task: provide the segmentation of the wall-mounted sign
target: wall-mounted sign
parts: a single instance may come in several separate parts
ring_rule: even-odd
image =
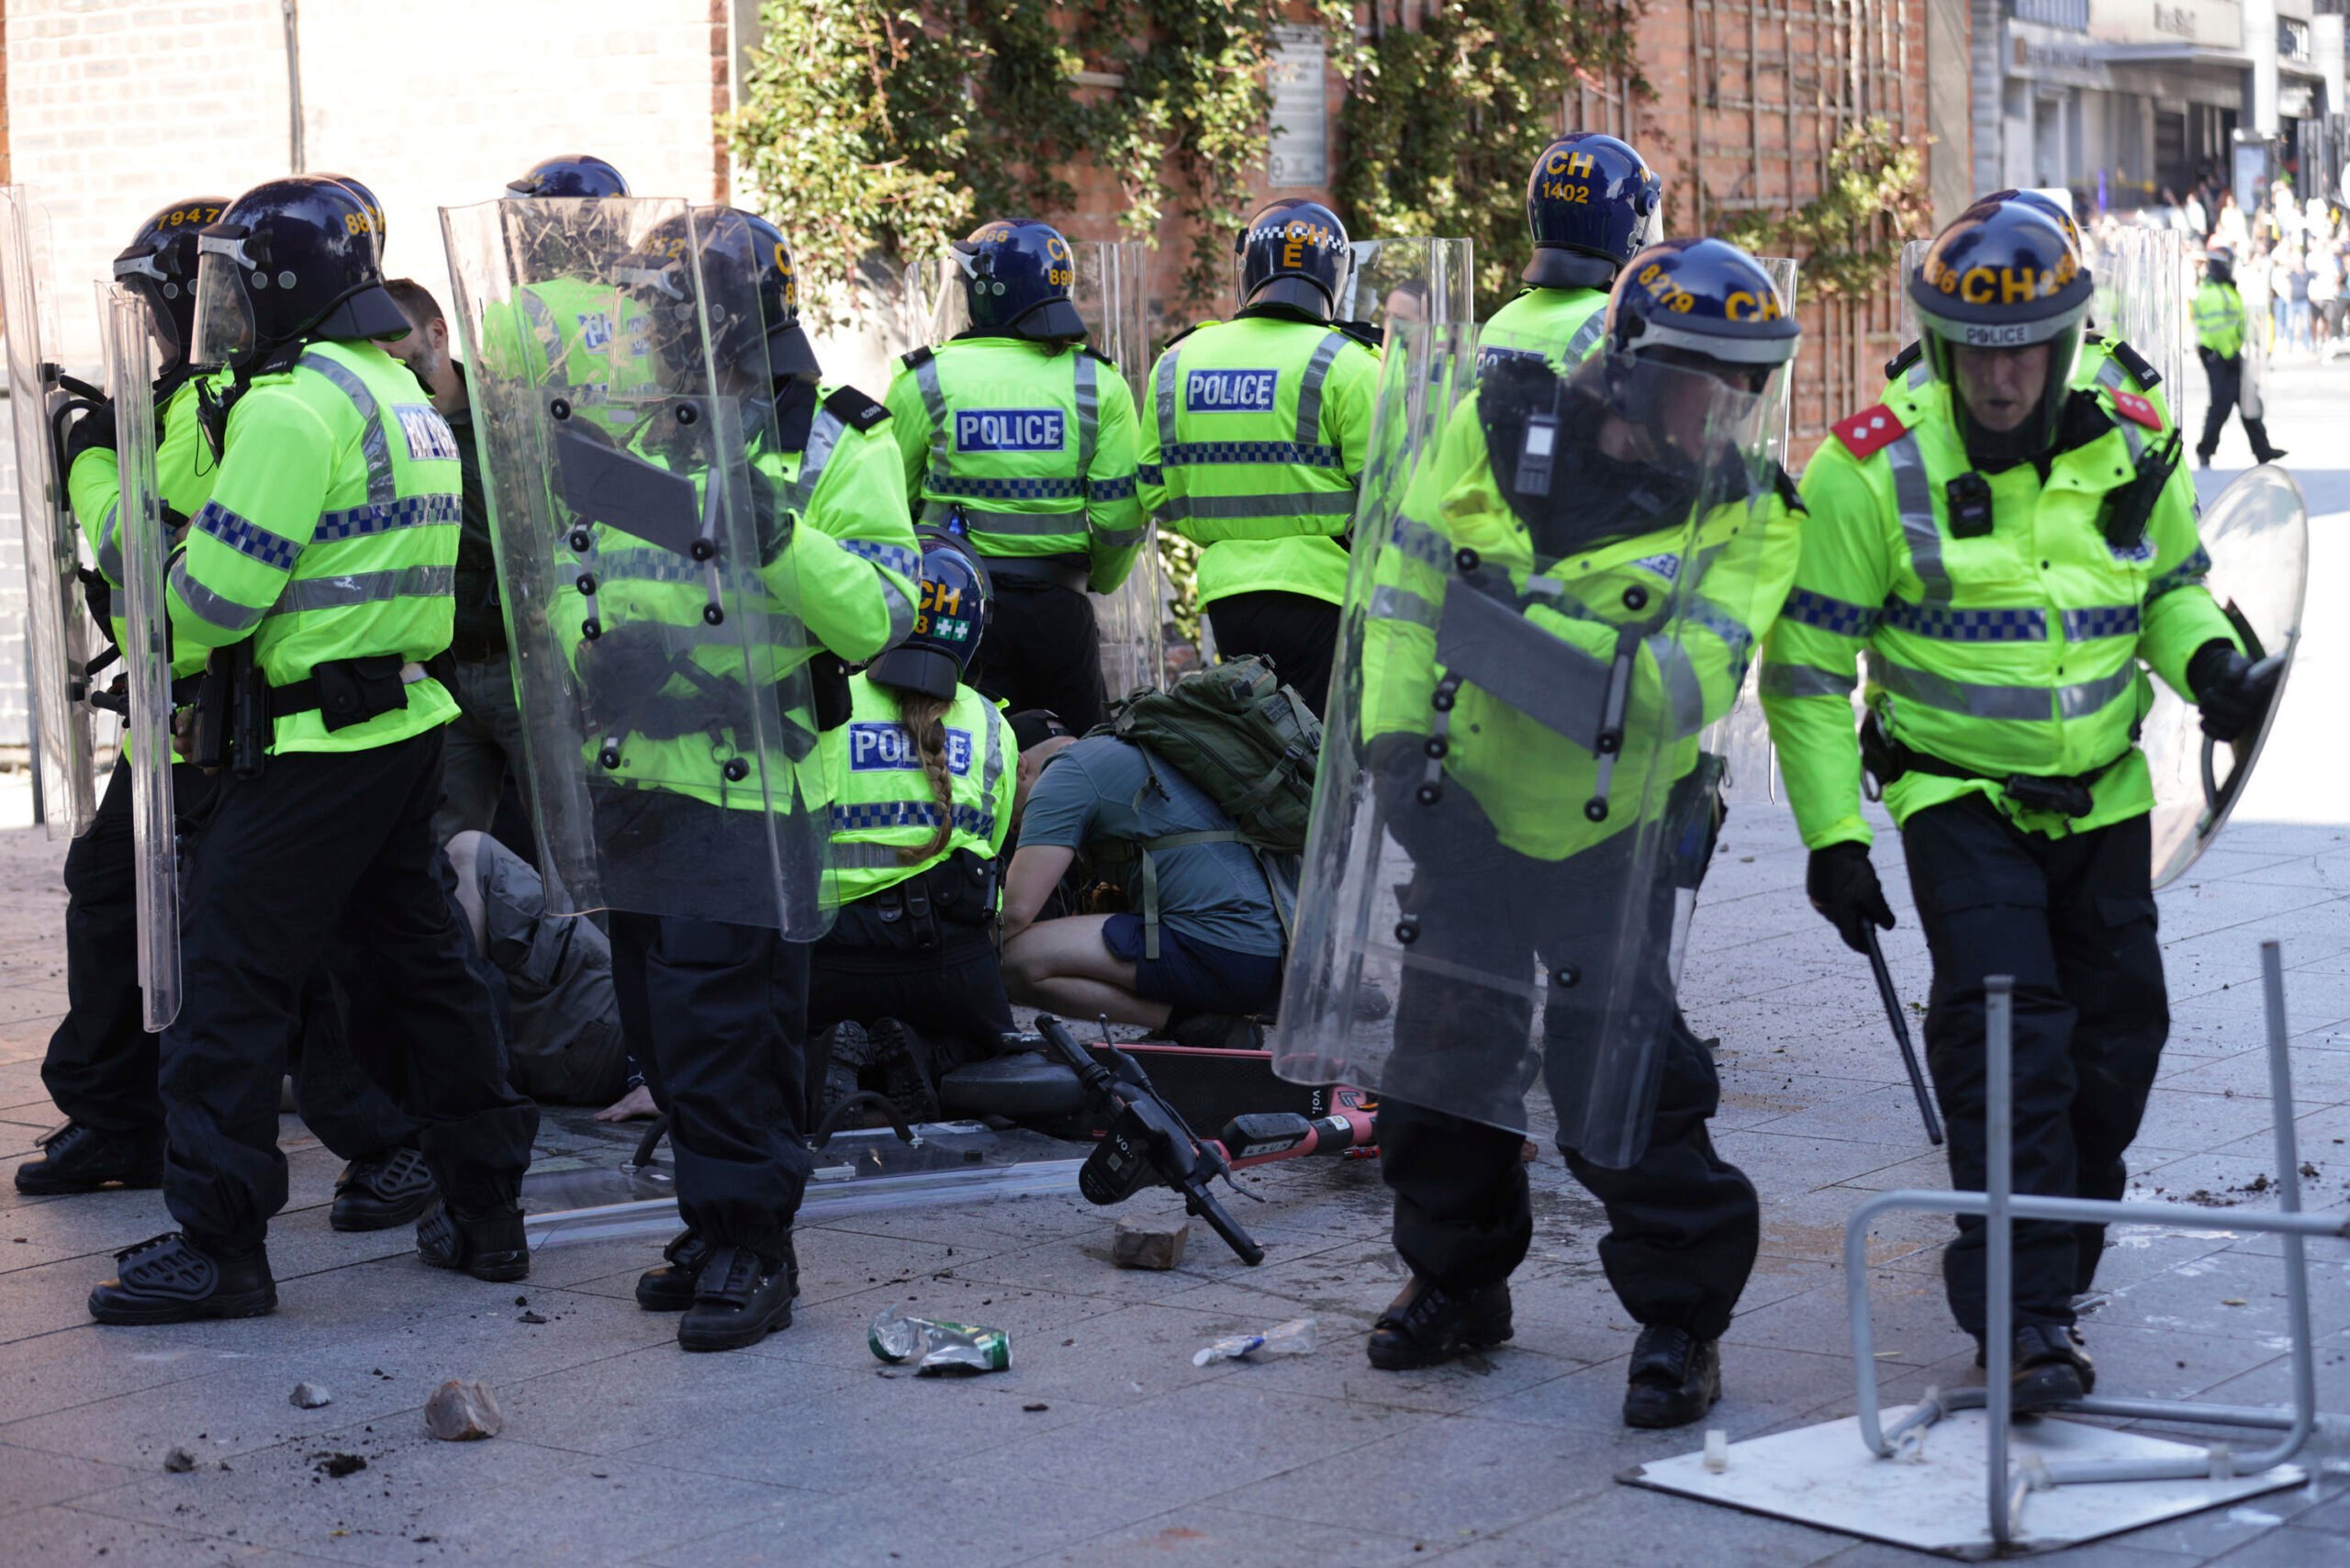
[[[1328,184],[1325,37],[1317,28],[1279,25],[1272,29],[1273,44],[1269,72],[1271,104],[1268,168],[1269,183],[1273,188],[1322,188]]]

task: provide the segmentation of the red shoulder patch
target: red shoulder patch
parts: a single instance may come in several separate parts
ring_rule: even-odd
[[[2162,417],[2149,399],[2137,394],[2117,388],[2112,390],[2110,396],[2117,412],[2147,429],[2159,431],[2162,427]]]
[[[1908,429],[1887,406],[1879,404],[1830,426],[1831,431],[1857,458],[1869,457],[1904,434]]]

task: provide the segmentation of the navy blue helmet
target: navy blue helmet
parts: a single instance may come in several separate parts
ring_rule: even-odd
[[[927,528],[918,532],[922,544],[920,601],[911,635],[874,661],[868,671],[874,683],[951,700],[985,633],[991,588],[986,570],[963,538],[952,532]]]
[[[2072,212],[2065,204],[2039,190],[2009,188],[1977,197],[1969,207],[1976,207],[2008,201],[2019,201],[2048,215],[2064,234],[2076,254],[2087,257],[2081,235]]]
[[[1936,377],[1948,386],[1967,452],[1977,464],[2032,458],[2046,451],[2056,436],[2093,293],[2092,275],[2063,230],[2038,204],[2013,199],[1978,203],[1965,211],[1932,241],[1908,288],[1919,316],[1923,345]],[[2002,431],[1986,422],[1969,407],[1957,367],[1957,352],[2023,351],[2042,344],[2049,346],[2036,405],[2020,422]]]
[[[1069,244],[1056,228],[1035,219],[1016,218],[987,222],[952,247],[973,330],[985,334],[1019,337],[1046,342],[1070,342],[1085,338],[1088,328],[1069,297],[1076,274]]]
[[[1602,372],[1608,400],[1620,415],[1639,425],[1657,420],[1660,394],[1698,372],[1741,392],[1761,395],[1794,355],[1801,331],[1765,270],[1751,255],[1727,241],[1712,238],[1674,238],[1657,242],[1632,257],[1617,278],[1606,308]]]
[[[1335,317],[1353,274],[1353,254],[1346,227],[1326,205],[1305,200],[1275,200],[1259,210],[1236,239],[1235,253],[1238,260],[1238,300],[1241,307],[1281,306],[1321,321]]]
[[[1526,209],[1535,252],[1521,274],[1526,283],[1539,287],[1606,287],[1624,264],[1650,243],[1662,216],[1662,181],[1632,147],[1611,135],[1577,132],[1552,142],[1536,161],[1528,179]]]
[[[819,375],[818,362],[800,325],[795,270],[786,240],[775,225],[758,215],[730,207],[706,206],[666,218],[649,231],[622,268],[622,279],[651,317],[654,343],[675,366],[698,363],[702,351],[696,297],[708,325],[711,353],[719,365],[758,373],[763,344],[765,374],[771,379]],[[690,271],[687,256],[689,236],[701,259],[699,279]]]
[[[608,162],[589,154],[566,154],[544,159],[505,186],[508,196],[517,197],[574,198],[627,197],[630,194],[628,184],[619,170]]]
[[[369,213],[373,225],[379,263],[387,239],[387,222],[383,207],[370,188],[355,177],[335,174],[321,174],[315,176],[342,185],[355,195]]]
[[[194,321],[198,364],[244,365],[297,340],[397,339],[411,330],[407,317],[383,286],[374,211],[344,184],[317,176],[295,176],[265,182],[239,196],[199,236],[198,295]]]
[[[218,218],[230,202],[227,196],[197,196],[173,203],[150,217],[113,262],[113,275],[118,284],[140,296],[164,340],[168,356],[161,370],[167,375],[185,366],[192,348],[200,230]]]

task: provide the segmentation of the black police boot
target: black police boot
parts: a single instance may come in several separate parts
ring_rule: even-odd
[[[2011,1407],[2016,1414],[2037,1414],[2085,1397],[2095,1386],[2095,1367],[2082,1347],[2077,1331],[2056,1324],[2028,1324],[2016,1329],[2010,1358]],[[1983,1343],[1978,1340],[1976,1367],[1986,1367],[1988,1358]]]
[[[1171,1014],[1164,1030],[1166,1037],[1183,1047],[1193,1049],[1259,1050],[1265,1048],[1263,1027],[1252,1017],[1218,1014],[1177,1012]]]
[[[43,1155],[18,1165],[14,1180],[17,1192],[31,1195],[90,1193],[112,1183],[127,1188],[152,1188],[161,1186],[165,1142],[160,1130],[147,1137],[107,1134],[77,1122],[69,1121],[36,1141]]]
[[[268,1314],[276,1306],[276,1293],[263,1246],[239,1252],[213,1251],[173,1231],[117,1254],[118,1276],[95,1287],[87,1299],[90,1316],[101,1323],[119,1325],[158,1325],[204,1319],[245,1317]]]
[[[937,1119],[940,1104],[929,1069],[929,1052],[916,1032],[900,1020],[886,1017],[876,1020],[869,1029],[873,1064],[880,1075],[882,1093],[910,1124]]]
[[[684,1312],[693,1305],[696,1281],[711,1250],[707,1241],[690,1227],[679,1233],[664,1249],[665,1263],[644,1271],[635,1286],[635,1299],[642,1309],[655,1312]]]
[[[1629,1428],[1670,1428],[1699,1420],[1719,1399],[1722,1393],[1718,1341],[1699,1339],[1684,1329],[1659,1325],[1644,1326],[1630,1360],[1623,1418]]]
[[[428,1266],[464,1271],[478,1280],[494,1282],[516,1282],[528,1277],[530,1260],[522,1211],[514,1204],[470,1215],[454,1210],[443,1200],[436,1198],[416,1227],[418,1251]]]
[[[349,1161],[335,1184],[329,1222],[333,1229],[348,1232],[369,1231],[388,1228],[418,1220],[436,1194],[435,1182],[419,1151],[401,1148],[384,1159]]]
[[[797,1291],[796,1256],[788,1238],[781,1258],[770,1260],[749,1248],[720,1247],[711,1249],[696,1283],[693,1302],[678,1323],[677,1342],[687,1351],[722,1351],[748,1347],[791,1325],[791,1305]]]
[[[1367,1347],[1371,1365],[1382,1370],[1410,1370],[1437,1364],[1464,1351],[1490,1348],[1513,1338],[1511,1304],[1506,1281],[1456,1294],[1416,1274],[1376,1321]]]
[[[819,1100],[814,1112],[819,1124],[836,1105],[863,1088],[862,1074],[873,1062],[873,1046],[863,1025],[854,1020],[843,1020],[817,1033],[811,1043],[811,1059],[821,1072]]]

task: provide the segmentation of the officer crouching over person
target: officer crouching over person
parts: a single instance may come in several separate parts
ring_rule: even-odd
[[[1982,1191],[1986,1180],[1986,977],[2014,978],[2014,1177],[2018,1193],[2117,1200],[2169,1025],[2151,874],[2149,767],[2134,738],[2151,698],[2144,666],[2201,708],[2206,733],[2228,740],[2258,725],[2276,674],[2254,667],[2201,578],[2208,566],[2177,434],[2154,403],[2101,376],[2084,386],[2075,369],[2093,283],[2056,222],[2029,201],[1994,198],[1970,208],[1936,238],[1908,286],[1931,375],[1897,381],[1882,403],[1834,425],[1801,484],[1808,516],[1794,588],[1768,643],[1760,689],[1809,862],[1809,900],[1858,952],[1869,926],[1895,924],[1868,854],[1872,833],[1859,808],[1865,767],[1897,825],[1935,974],[1924,1033],[1957,1190]],[[2090,1289],[2104,1243],[2103,1226],[2015,1222],[2013,1382],[2018,1410],[2045,1410],[2093,1389],[2094,1369],[2078,1336],[2074,1296]],[[1946,1294],[1957,1325],[1979,1342],[1986,1330],[1985,1222],[1965,1215],[1943,1256]],[[1856,739],[1851,704],[1861,651],[1869,652],[1868,714]]]
[[[442,733],[456,706],[423,666],[449,646],[460,468],[448,430],[408,373],[373,342],[409,330],[382,286],[370,207],[339,183],[298,176],[255,186],[202,230],[196,322],[196,359],[231,371],[212,426],[219,473],[168,574],[167,613],[180,648],[214,648],[207,682],[228,682],[236,723],[209,818],[189,838],[182,879],[185,1006],[161,1042],[167,1204],[182,1228],[121,1254],[119,1275],[91,1293],[91,1314],[104,1323],[147,1324],[268,1313],[277,1299],[265,1252],[266,1224],[286,1199],[286,1163],[276,1144],[280,1083],[306,981],[324,968],[349,997],[353,1055],[364,1063],[404,1062],[409,1111],[423,1124],[422,1151],[443,1200],[418,1226],[425,1260],[493,1280],[521,1279],[529,1266],[517,1196],[536,1126],[537,1109],[507,1087],[498,1039],[440,879],[431,819],[439,798]]]
[[[936,1077],[953,1068],[994,1055],[1014,1025],[995,946],[1000,852],[1011,829],[1018,754],[1009,720],[964,678],[992,624],[989,574],[957,536],[923,530],[921,595],[912,635],[850,679],[851,718],[822,741],[832,801],[831,869],[840,904],[834,926],[811,949],[809,1023],[823,1082],[820,1115],[859,1090],[881,1093],[909,1121],[937,1114]]]
[[[1366,495],[1356,548],[1378,548],[1338,678],[1359,711],[1330,741],[1275,1058],[1284,1077],[1363,1083],[1379,1091],[1382,1177],[1395,1195],[1393,1238],[1411,1279],[1377,1320],[1367,1350],[1375,1368],[1413,1370],[1514,1337],[1508,1278],[1528,1251],[1534,1223],[1523,1153],[1528,1088],[1545,1081],[1569,1170],[1606,1208],[1601,1263],[1639,1332],[1622,1415],[1632,1427],[1673,1427],[1701,1418],[1722,1393],[1718,1345],[1758,1252],[1755,1189],[1709,1142],[1719,1087],[1708,1051],[1679,1016],[1673,961],[1718,823],[1720,763],[1700,736],[1732,710],[1750,658],[1793,576],[1799,512],[1787,477],[1762,455],[1770,389],[1794,356],[1799,331],[1759,263],[1718,239],[1674,239],[1634,255],[1614,286],[1599,355],[1561,368],[1550,335],[1502,344],[1468,377],[1443,343],[1423,374],[1438,389],[1460,377],[1469,388],[1423,447],[1391,465],[1399,496]],[[1377,1025],[1367,991],[1395,985],[1393,1025]],[[1357,749],[1351,783],[1332,757],[1342,735]]]

